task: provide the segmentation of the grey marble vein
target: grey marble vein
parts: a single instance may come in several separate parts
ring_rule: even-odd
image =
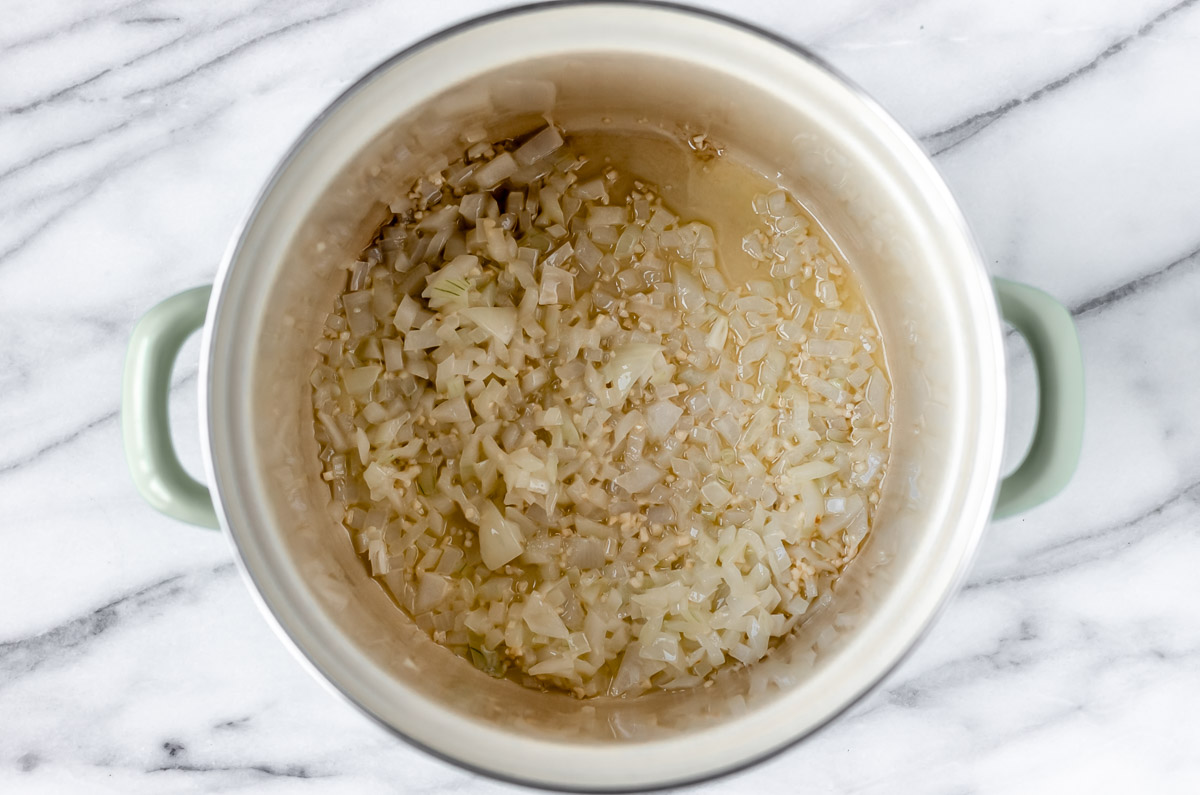
[[[202,38],[212,36],[254,16],[254,11],[250,10],[227,17],[214,24],[207,25],[197,30],[189,30],[119,62],[102,68],[87,77],[69,84],[50,93],[11,107],[0,107],[0,115],[21,115],[33,110],[41,109],[62,99],[72,97],[79,89],[97,82],[104,78],[116,75],[131,67],[170,52],[183,43],[190,43]],[[165,18],[160,19],[164,22],[169,20]]]
[[[125,171],[141,164],[158,154],[178,145],[175,136],[196,131],[215,120],[230,107],[230,103],[223,103],[195,118],[169,128],[161,136],[164,140],[160,143],[148,146],[142,146],[102,164],[91,173],[51,191],[39,193],[33,200],[33,206],[42,206],[48,198],[65,197],[62,201],[52,206],[37,219],[32,227],[0,251],[0,271],[8,260],[70,217],[71,213],[79,210],[79,199],[90,194]]]
[[[84,78],[57,89],[50,93],[18,105],[0,107],[0,115],[11,116],[18,116],[37,109],[73,94],[79,89],[92,84],[114,71],[112,67],[106,67]]]
[[[49,41],[56,37],[88,27],[96,22],[105,20],[121,12],[150,4],[153,0],[134,0],[118,6],[80,15],[64,26],[50,28],[19,38],[0,43],[0,56],[13,53],[38,43]]]
[[[1077,535],[1039,547],[1032,556],[1034,562],[1023,562],[1019,569],[1010,573],[971,579],[964,587],[964,592],[1021,582],[1060,574],[1068,570],[1104,560],[1136,544],[1150,539],[1161,540],[1161,533],[1175,526],[1172,522],[1151,523],[1173,509],[1179,509],[1175,518],[1180,519],[1195,514],[1200,507],[1200,478],[1174,489],[1165,497],[1129,518],[1120,520],[1112,524],[1086,530]]]
[[[7,461],[0,462],[0,476],[22,469],[38,462],[46,455],[67,447],[93,431],[106,427],[120,418],[120,408],[107,411],[58,437],[50,440],[44,440],[40,447]],[[195,368],[185,368],[183,373],[172,380],[171,391],[173,395],[181,387],[195,383],[198,373]]]
[[[121,20],[122,24],[129,25],[158,25],[182,21],[182,17],[176,16],[141,16],[139,17],[129,18]]]
[[[342,8],[325,13],[292,21],[259,34],[224,51],[218,55],[200,63],[181,74],[172,77],[162,82],[140,88],[127,94],[125,99],[134,99],[158,92],[189,80],[255,46],[292,32],[335,17],[342,13]]]
[[[45,443],[40,447],[32,452],[15,459],[0,464],[0,476],[26,466],[36,461],[42,456],[72,443],[89,431],[105,425],[119,417],[120,411],[116,409],[105,413],[61,437]]]
[[[27,675],[34,674],[45,665],[69,659],[68,653],[77,651],[105,635],[109,631],[131,621],[136,621],[141,614],[159,609],[162,605],[186,594],[191,594],[215,578],[223,577],[234,571],[234,563],[223,563],[214,568],[172,575],[117,598],[83,615],[33,636],[0,642],[0,690]]]
[[[1198,0],[1183,0],[1156,15],[1141,25],[1133,32],[1116,40],[1084,64],[1064,75],[1055,78],[1024,95],[1007,99],[989,110],[980,112],[937,131],[922,136],[922,140],[935,156],[942,155],[974,137],[1019,107],[1026,106],[1063,89],[1080,78],[1093,72],[1108,61],[1122,52],[1131,44],[1145,38],[1180,13],[1195,5]]]
[[[0,183],[55,156],[81,149],[128,129],[131,125],[153,113],[152,107],[131,114],[117,123],[68,142],[55,145],[43,150],[0,171]]]
[[[1166,265],[1135,277],[1105,292],[1083,301],[1070,308],[1073,316],[1080,317],[1103,311],[1116,303],[1136,295],[1159,284],[1172,276],[1192,272],[1200,263],[1200,246],[1189,251]]]
[[[161,766],[150,768],[146,772],[151,774],[169,772],[202,773],[249,773],[274,778],[308,779],[325,777],[329,774],[316,773],[303,765],[293,765],[285,767],[277,767],[269,764],[245,765],[227,765],[219,763],[206,764],[186,761],[182,758],[175,760],[186,749],[182,746],[168,742],[163,744],[172,762]]]

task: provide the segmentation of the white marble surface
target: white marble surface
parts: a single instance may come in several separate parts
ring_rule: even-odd
[[[209,281],[235,224],[279,155],[317,111],[370,65],[434,29],[502,3],[216,0],[4,0],[0,31],[0,544],[0,792],[513,792],[410,750],[333,698],[296,665],[256,612],[221,537],[160,518],[135,496],[122,459],[117,415],[122,357],[130,326],[151,304],[183,288]],[[1074,308],[1087,358],[1089,414],[1081,471],[1062,497],[1020,518],[992,525],[968,585],[919,649],[878,690],[832,727],[768,763],[695,792],[783,791],[881,793],[1200,792],[1200,422],[1194,410],[1200,324],[1200,1],[1018,0],[742,4],[713,0],[705,5],[736,13],[806,43],[862,84],[925,142],[955,189],[997,273],[1046,288]],[[188,461],[197,462],[194,343],[178,368],[173,422]],[[1013,448],[1028,431],[1033,397],[1028,356],[1012,340]]]

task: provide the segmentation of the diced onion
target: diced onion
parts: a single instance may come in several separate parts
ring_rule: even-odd
[[[649,689],[694,687],[730,664],[755,664],[804,617],[832,600],[832,583],[867,543],[887,464],[891,393],[875,327],[842,263],[787,191],[771,188],[754,199],[755,221],[730,240],[758,271],[746,282],[730,283],[722,274],[714,229],[670,212],[653,186],[615,173],[550,124],[515,144],[466,130],[463,157],[426,167],[366,252],[346,260],[347,289],[323,323],[318,363],[309,379],[322,474],[332,495],[331,515],[344,524],[349,540],[419,628],[487,673],[567,690],[580,697],[637,695]],[[536,109],[553,100],[553,84],[514,80],[489,100],[498,112]]]

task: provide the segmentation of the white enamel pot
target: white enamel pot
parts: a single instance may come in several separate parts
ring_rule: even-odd
[[[990,279],[959,209],[925,153],[888,115],[846,80],[793,43],[730,19],[664,4],[564,3],[511,9],[446,30],[394,56],[357,82],[314,121],[275,170],[234,241],[212,287],[182,293],[152,309],[135,331],[126,371],[123,417],[126,447],[135,482],[154,507],[190,523],[224,528],[263,612],[315,675],[392,732],[444,759],[492,776],[537,786],[597,791],[641,789],[686,783],[736,770],[785,748],[826,724],[879,682],[914,645],[962,580],[991,515],[1028,509],[1060,490],[1075,466],[1082,428],[1082,370],[1077,338],[1066,310],[1037,290]],[[695,691],[586,702],[489,678],[422,635],[369,578],[345,534],[327,517],[328,490],[320,479],[308,386],[315,342],[337,289],[341,264],[368,244],[388,198],[469,123],[520,126],[545,111],[570,129],[623,118],[669,130],[702,131],[789,186],[826,226],[852,263],[881,329],[895,389],[893,457],[871,540],[838,585],[832,607],[810,618],[764,661]],[[998,297],[1004,315],[1029,340],[1039,375],[1039,414],[1033,446],[1016,472],[1001,481],[1006,381]],[[185,338],[203,328],[200,393],[207,486],[191,480],[178,463],[165,425],[169,369]]]

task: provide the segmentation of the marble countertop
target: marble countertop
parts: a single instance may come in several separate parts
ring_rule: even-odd
[[[297,665],[257,613],[220,535],[186,527],[153,513],[134,493],[122,458],[117,408],[123,355],[131,326],[153,302],[212,278],[228,238],[275,161],[314,115],[357,76],[391,52],[452,22],[504,4],[493,2],[349,2],[345,0],[7,0],[0,41],[0,543],[0,792],[516,792],[447,765],[399,743],[327,693]],[[862,85],[924,141],[958,196],[997,274],[1029,282],[1063,299],[1076,316],[1087,360],[1088,418],[1081,469],[1066,492],[1041,508],[991,527],[968,584],[918,650],[876,691],[830,728],[762,766],[692,791],[704,793],[790,791],[875,793],[1194,792],[1200,788],[1200,421],[1194,409],[1200,341],[1200,8],[1198,0],[958,2],[704,2],[806,43]],[[172,422],[188,465],[199,468],[195,402],[197,345],[192,341],[177,367]],[[1029,433],[1034,400],[1029,357],[1015,336],[1010,339],[1012,459]]]

